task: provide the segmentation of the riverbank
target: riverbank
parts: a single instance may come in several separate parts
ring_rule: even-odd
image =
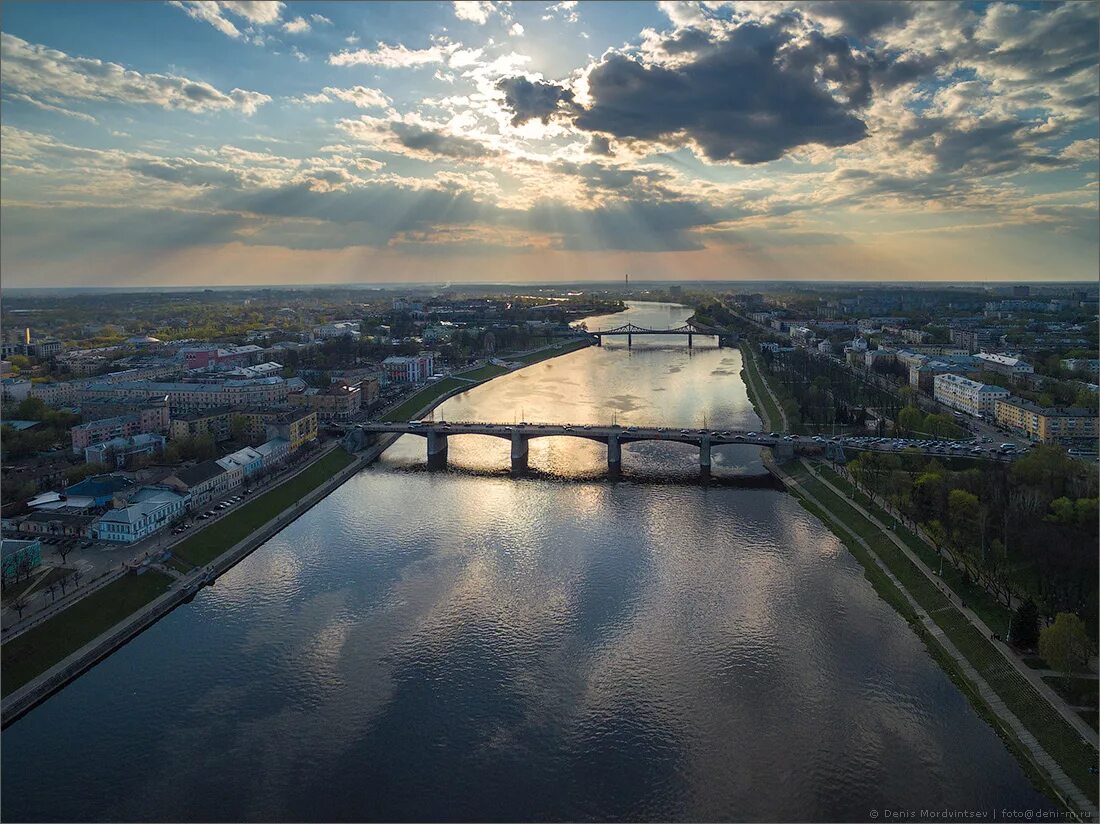
[[[172,547],[172,559],[181,559],[190,571],[175,579],[153,569],[123,576],[3,644],[0,675],[3,685],[3,703],[0,707],[0,725],[6,726],[98,662],[221,575],[375,459],[397,439],[392,436],[353,456],[337,447],[323,453],[288,478]],[[449,378],[421,391],[402,404],[417,403],[408,409],[408,418],[422,417],[448,398],[512,370],[500,366],[499,374],[481,374],[476,380]],[[590,345],[587,340],[554,344],[514,358],[525,366]]]
[[[1038,785],[1083,820],[1097,815],[1097,787],[1088,769],[1096,763],[1097,751],[1079,726],[1065,717],[1030,679],[1021,674],[989,638],[988,629],[983,633],[973,624],[981,622],[930,573],[908,549],[901,538],[875,515],[848,498],[827,476],[833,473],[804,459],[796,463],[772,468],[800,503],[829,527],[864,568],[866,577],[882,598],[893,606],[925,643],[933,657],[998,733]]]
[[[750,401],[761,419],[766,430],[787,432],[787,421],[779,402],[762,372],[757,361],[757,356],[750,341],[742,340],[739,344],[743,365],[741,376],[746,386]]]

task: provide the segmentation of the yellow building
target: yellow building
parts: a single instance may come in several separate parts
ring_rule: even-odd
[[[239,419],[243,430],[243,438],[252,444],[258,444],[277,437],[283,438],[289,442],[291,451],[295,451],[305,442],[316,439],[318,431],[318,418],[316,412],[309,409],[287,409],[249,409],[238,411],[234,417]]]
[[[1044,407],[1026,400],[1011,397],[998,400],[996,407],[996,420],[998,424],[1025,433],[1029,439],[1045,443],[1055,443],[1083,439],[1096,440],[1098,431],[1096,414],[1084,408]]]

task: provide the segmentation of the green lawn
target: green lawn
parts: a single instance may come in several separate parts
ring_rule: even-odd
[[[420,390],[383,416],[382,421],[406,421],[410,419],[434,400],[458,388],[472,385],[467,381],[449,377],[432,384]]]
[[[754,354],[751,350],[751,344],[745,343],[741,349],[747,388],[753,405],[765,428],[771,431],[777,430],[782,424],[782,414],[764,387],[764,379],[759,370]]]
[[[195,566],[204,565],[295,504],[307,494],[349,464],[354,458],[338,447],[297,475],[264,494],[252,497],[214,523],[172,548],[173,555]]]
[[[503,357],[506,360],[514,360],[529,365],[563,354],[592,346],[588,339],[579,339],[574,341],[570,340],[548,348],[535,351],[516,358]]]
[[[3,645],[0,657],[4,697],[19,688],[165,592],[172,580],[162,573],[150,570],[141,575],[127,575],[72,605],[54,617]]]
[[[479,381],[499,376],[510,371],[505,367],[490,363],[487,363],[475,369],[457,374],[454,376],[470,380]]]
[[[865,541],[1008,707],[1094,804],[1097,800],[1097,785],[1087,768],[1096,763],[1097,751],[1080,737],[1074,728],[1043,699],[1029,682],[1019,674],[985,636],[980,633],[952,606],[942,591],[878,528],[808,472],[800,463],[791,468],[790,473],[835,516]],[[886,524],[891,516],[876,511],[876,516]]]

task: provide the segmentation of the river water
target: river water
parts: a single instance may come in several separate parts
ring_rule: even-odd
[[[726,486],[720,477],[760,471],[755,448],[716,448],[711,485],[696,483],[698,451],[682,445],[639,444],[624,448],[622,482],[608,482],[603,445],[565,438],[531,442],[531,477],[510,479],[507,442],[476,436],[451,438],[449,472],[426,472],[423,439],[406,435],[374,466],[362,472],[196,597],[6,730],[2,737],[3,820],[867,820],[871,810],[1050,808],[988,725],[979,718],[898,615],[877,597],[858,565],[824,526],[781,491]],[[454,420],[662,423],[666,425],[759,428],[740,378],[740,354],[700,338],[691,353],[678,338],[606,343],[523,369],[450,399],[435,414]],[[634,304],[623,314],[588,321],[591,329],[626,322],[657,328],[676,326],[690,313],[671,304]]]

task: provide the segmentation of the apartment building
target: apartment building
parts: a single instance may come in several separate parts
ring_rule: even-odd
[[[120,468],[136,457],[158,455],[163,452],[166,440],[162,435],[151,433],[137,435],[130,437],[120,437],[86,447],[84,453],[86,463],[106,464],[114,468]]]
[[[228,406],[224,406],[211,409],[193,411],[172,416],[170,423],[170,435],[171,439],[192,438],[207,435],[212,436],[215,442],[227,440],[231,437],[231,427],[234,410]]]
[[[318,419],[326,421],[344,421],[349,420],[360,411],[362,403],[362,393],[359,387],[336,384],[323,390],[314,388],[289,396],[290,403],[294,406],[304,407],[316,413]]]
[[[390,381],[399,383],[404,382],[419,382],[434,376],[434,357],[432,353],[423,353],[415,356],[391,356],[386,358],[382,365],[385,372]]]
[[[973,355],[981,369],[1011,377],[1016,378],[1034,373],[1033,367],[1021,359],[1007,355],[982,352]]]
[[[80,454],[89,446],[120,438],[129,438],[139,434],[163,433],[169,429],[169,419],[167,406],[152,406],[134,413],[96,420],[74,426],[70,431],[73,454]]]
[[[303,407],[286,411],[281,411],[272,416],[264,416],[264,433],[268,439],[281,439],[287,441],[290,452],[296,451],[306,442],[316,440],[318,432],[318,417],[317,412],[310,408]]]
[[[949,407],[973,416],[992,420],[995,416],[997,401],[1009,397],[1009,392],[1002,387],[990,384],[984,384],[955,374],[945,373],[934,377],[934,396],[937,401]]]
[[[1045,443],[1067,443],[1083,439],[1095,442],[1098,432],[1097,414],[1087,409],[1074,407],[1042,407],[1030,401],[1014,397],[998,400],[995,412],[997,423],[1025,434],[1029,439]]]
[[[136,381],[113,384],[89,383],[80,388],[81,399],[100,400],[146,397],[151,394],[166,395],[171,413],[177,414],[226,406],[237,408],[252,406],[265,406],[284,405],[287,400],[287,383],[282,377],[268,377],[259,379],[229,380],[222,382],[168,382]]]

